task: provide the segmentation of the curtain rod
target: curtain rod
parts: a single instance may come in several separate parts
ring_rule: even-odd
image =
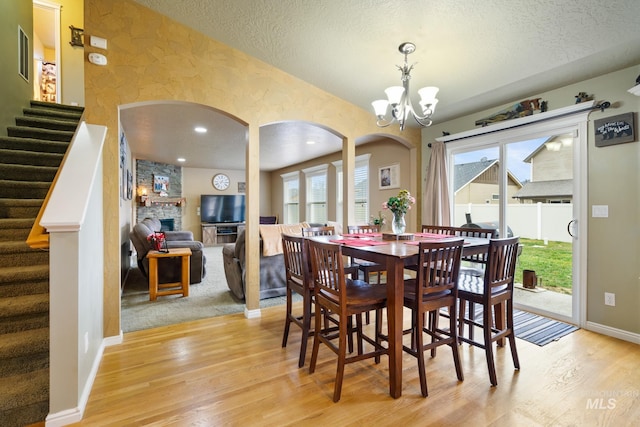
[[[511,128],[514,128],[556,118],[579,113],[590,110],[600,109],[602,113],[603,111],[611,106],[611,103],[607,101],[603,101],[595,105],[591,105],[581,109],[577,110],[573,110],[565,113],[557,114],[544,118],[537,120],[515,125],[514,126],[500,127],[499,129],[489,130],[483,134],[492,133]],[[476,135],[468,135],[446,141],[442,141],[445,143],[458,140],[465,139],[471,137],[478,136]],[[443,132],[443,137],[451,135],[447,132]],[[431,148],[432,144],[428,142],[427,146]],[[485,127],[478,129],[479,131]],[[532,117],[530,116],[524,116],[527,117]]]

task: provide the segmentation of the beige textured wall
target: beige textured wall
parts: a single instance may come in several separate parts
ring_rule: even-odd
[[[640,247],[638,243],[640,236],[640,142],[627,143],[598,149],[594,143],[593,120],[633,111],[637,115],[640,108],[640,98],[628,93],[640,71],[640,64],[632,67],[547,92],[530,95],[548,100],[550,110],[568,106],[574,103],[574,97],[577,93],[587,91],[594,94],[597,100],[609,100],[613,107],[603,112],[595,111],[590,114],[588,128],[588,210],[593,205],[609,205],[609,218],[588,218],[588,224],[587,277],[587,297],[586,320],[594,324],[636,334],[640,334],[640,316],[636,307],[640,301],[640,276],[638,269],[640,262]],[[421,170],[426,170],[429,154],[427,143],[442,135],[442,131],[456,133],[475,128],[474,121],[508,106],[503,105],[475,113],[458,119],[436,124],[422,131],[423,164]],[[616,293],[616,307],[604,306],[604,292]]]
[[[104,152],[105,257],[105,336],[117,335],[120,330],[119,305],[119,279],[118,236],[118,153],[117,133],[118,123],[118,106],[134,102],[154,100],[177,100],[201,103],[224,111],[249,125],[249,147],[247,158],[248,234],[258,236],[257,220],[261,203],[259,195],[259,126],[281,120],[304,120],[321,124],[344,136],[351,146],[357,137],[381,133],[375,125],[373,114],[352,105],[272,67],[204,36],[129,0],[85,0],[85,33],[108,39],[107,66],[100,67],[84,62],[86,118],[88,122],[107,126],[109,130]],[[247,302],[248,310],[258,309],[257,265],[258,245],[250,239],[246,245],[250,261],[256,267],[250,267],[250,287]],[[420,147],[419,130],[405,130],[401,135],[397,128],[387,128],[388,133],[414,147]],[[417,167],[420,163],[420,150],[415,151],[412,179],[418,186]],[[85,55],[96,50],[87,45]]]

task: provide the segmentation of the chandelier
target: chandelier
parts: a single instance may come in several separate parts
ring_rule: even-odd
[[[415,44],[409,42],[405,42],[400,45],[398,49],[404,56],[404,66],[397,66],[401,73],[402,86],[394,86],[390,87],[385,90],[388,99],[377,100],[372,102],[373,107],[377,118],[377,125],[380,127],[386,127],[396,122],[400,124],[400,131],[404,130],[407,119],[412,116],[415,121],[420,125],[424,127],[432,125],[431,115],[432,117],[438,100],[436,96],[439,89],[436,87],[424,87],[417,91],[420,97],[419,103],[421,114],[415,112],[410,99],[409,84],[411,78],[410,73],[415,64],[409,66],[407,61],[408,55],[414,52],[416,48]],[[387,111],[387,107],[391,105],[391,119],[386,119]]]

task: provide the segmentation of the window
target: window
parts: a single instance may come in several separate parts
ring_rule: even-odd
[[[355,224],[368,224],[370,215],[369,208],[369,160],[372,154],[365,154],[356,157],[355,162],[354,178],[355,192]],[[337,222],[342,223],[343,201],[343,174],[342,161],[337,161],[333,163],[336,168],[337,177],[336,182],[337,187],[336,192],[337,197],[336,218]]]
[[[283,182],[283,224],[292,224],[300,222],[299,219],[299,173],[298,171],[281,175]]]
[[[306,177],[306,215],[305,220],[310,223],[326,224],[328,219],[327,206],[327,171],[328,167],[326,164],[302,170]]]
[[[20,26],[18,26],[18,69],[19,75],[23,77],[27,81],[29,81],[29,39]]]

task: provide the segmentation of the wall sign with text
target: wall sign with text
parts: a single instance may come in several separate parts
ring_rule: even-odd
[[[635,124],[635,113],[632,112],[595,120],[594,123],[595,143],[596,147],[600,147],[636,141]]]

